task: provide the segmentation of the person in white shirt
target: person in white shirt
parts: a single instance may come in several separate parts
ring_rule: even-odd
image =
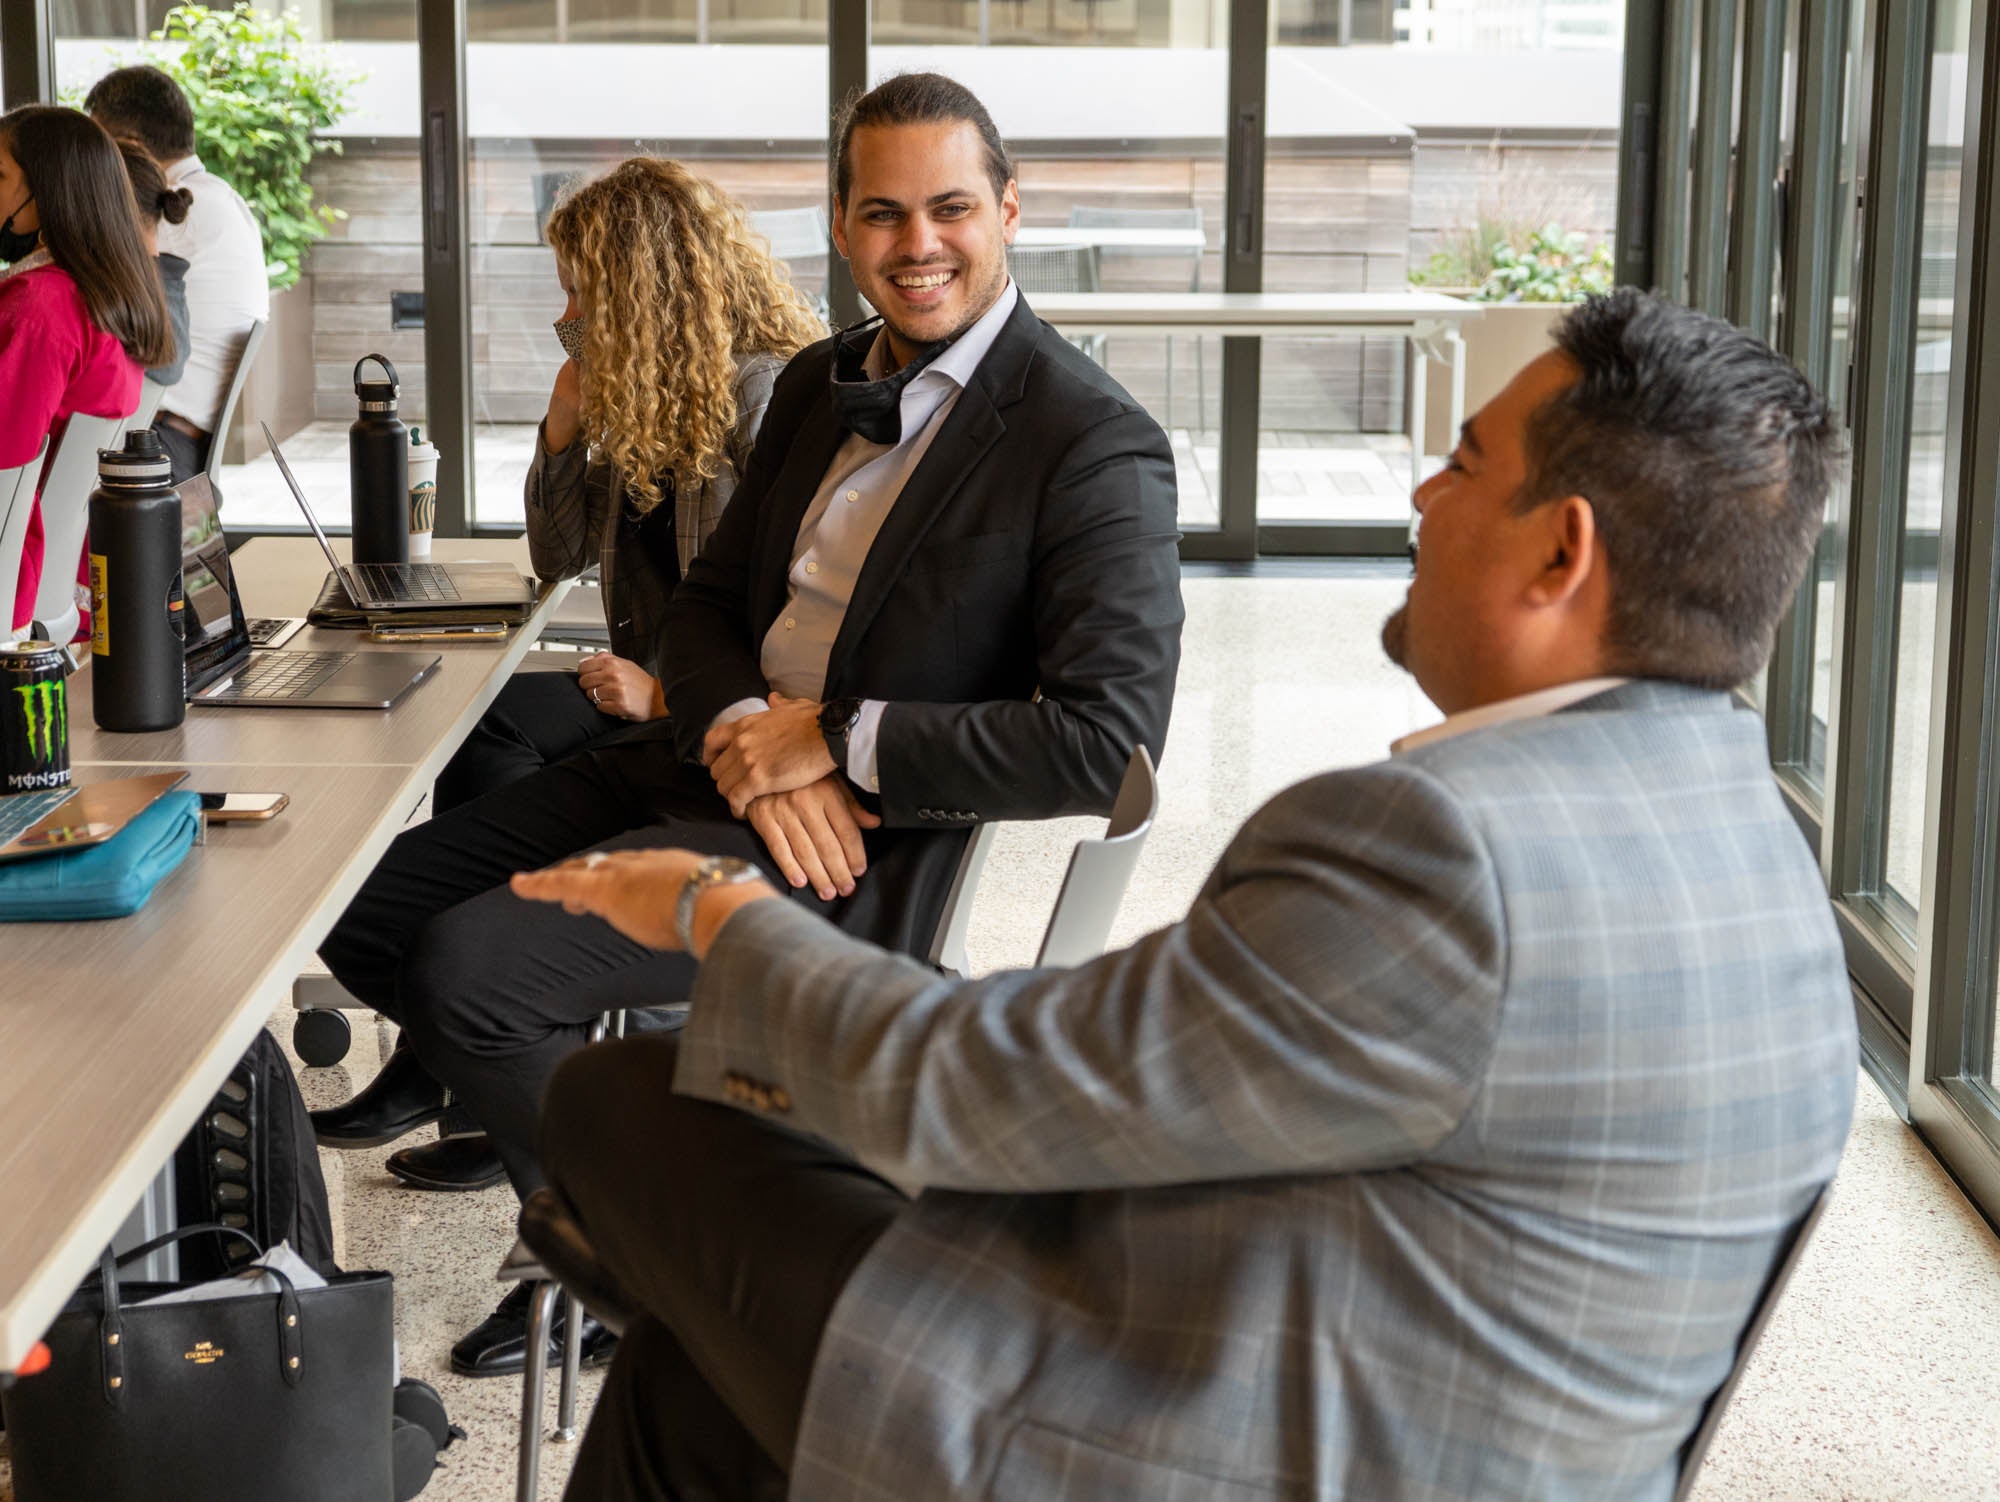
[[[187,362],[180,380],[164,395],[155,425],[172,460],[174,482],[205,470],[227,392],[252,324],[269,318],[269,287],[261,229],[247,204],[231,186],[208,170],[195,153],[193,107],[173,77],[150,64],[118,68],[97,81],[86,97],[86,111],[115,136],[129,136],[139,140],[162,166],[169,187],[188,189],[194,202],[184,222],[159,226],[159,251],[188,261],[185,283],[189,326]]]

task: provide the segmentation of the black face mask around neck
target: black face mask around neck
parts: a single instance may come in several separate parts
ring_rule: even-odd
[[[39,242],[39,231],[17,231],[13,228],[15,216],[34,199],[32,193],[0,223],[0,261],[11,265],[33,252]]]
[[[836,339],[834,360],[829,374],[834,415],[840,427],[872,442],[893,446],[902,440],[900,398],[905,388],[953,342],[947,339],[924,347],[905,365],[889,377],[871,381],[866,375],[866,357],[884,323],[879,316],[842,331]]]

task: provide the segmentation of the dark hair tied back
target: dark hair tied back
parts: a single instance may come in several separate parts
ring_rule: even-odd
[[[193,197],[191,191],[185,188],[171,188],[163,191],[158,200],[158,212],[160,218],[171,224],[178,225],[184,222],[191,208]]]
[[[116,340],[142,369],[166,364],[175,358],[176,348],[159,274],[141,239],[137,214],[141,202],[118,144],[88,116],[63,106],[22,105],[0,117],[0,141],[14,158],[37,205],[40,241],[56,267],[70,276],[96,327]]]

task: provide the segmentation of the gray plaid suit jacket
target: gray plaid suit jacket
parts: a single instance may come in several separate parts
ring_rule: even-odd
[[[1190,1499],[1666,1498],[1702,1402],[1722,1380],[1781,1236],[1833,1174],[1849,1125],[1858,1051],[1843,957],[1815,863],[1773,786],[1760,721],[1715,694],[1654,682],[1620,687],[1559,713],[1465,733],[1387,762],[1299,783],[1251,817],[1183,921],[1074,972],[1011,972],[961,984],[847,938],[792,903],[756,903],[730,920],[702,967],[675,1087],[721,1101],[728,1073],[767,1084],[767,1109],[927,1188],[869,1251],[841,1295],[818,1352],[791,1474],[797,1499],[1186,1502]]]

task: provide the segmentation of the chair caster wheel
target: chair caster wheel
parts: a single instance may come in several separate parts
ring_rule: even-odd
[[[295,1050],[306,1065],[316,1067],[326,1067],[339,1063],[348,1053],[351,1041],[351,1025],[344,1014],[337,1010],[311,1010],[299,1013],[295,1021],[292,1040]]]

